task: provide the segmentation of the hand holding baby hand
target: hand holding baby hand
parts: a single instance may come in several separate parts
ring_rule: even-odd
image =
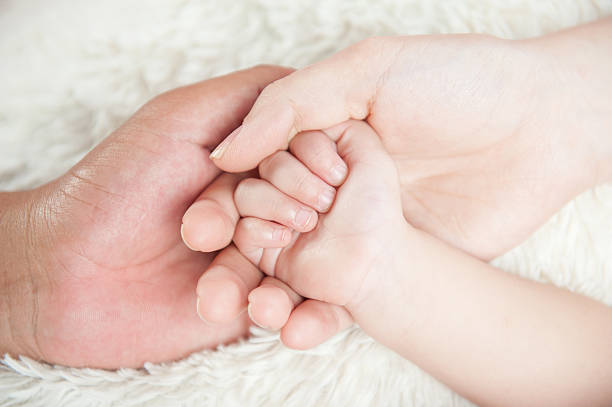
[[[244,218],[238,223],[234,241],[243,254],[270,277],[249,295],[250,313],[254,321],[271,328],[283,327],[293,307],[297,305],[287,325],[304,324],[304,319],[312,322],[309,327],[317,332],[312,333],[300,328],[300,335],[319,337],[333,333],[340,325],[346,326],[351,319],[350,313],[385,277],[384,272],[393,258],[396,246],[403,241],[410,228],[402,215],[397,170],[374,131],[365,122],[351,121],[318,134],[299,134],[292,142],[291,149],[294,155],[282,151],[268,158],[259,168],[262,180],[249,179],[242,181],[236,192],[236,204]],[[301,205],[295,198],[302,202],[319,203],[306,191],[320,189],[330,191],[316,175],[309,172],[321,162],[305,155],[299,147],[307,138],[316,145],[322,146],[319,151],[331,151],[329,137],[337,140],[338,152],[337,163],[342,158],[348,166],[349,176],[339,189],[335,203],[329,212],[319,215],[318,223],[312,220],[306,228],[300,228],[281,214],[299,212]],[[302,347],[298,340],[286,336],[295,336],[299,330],[294,326],[282,331],[289,344]],[[295,188],[296,182],[287,182],[296,177],[301,178],[303,188]],[[310,300],[302,303],[289,287]],[[328,204],[318,207],[321,211],[329,209]],[[285,227],[294,228],[293,237]]]

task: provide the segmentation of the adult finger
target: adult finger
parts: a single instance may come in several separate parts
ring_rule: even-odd
[[[281,331],[281,340],[287,347],[300,350],[305,350],[316,346],[324,342],[343,330],[349,327],[353,322],[352,316],[344,307],[316,300],[308,299],[297,306],[290,315],[289,319]]]
[[[211,157],[216,165],[225,171],[236,172],[254,168],[263,159],[276,151],[286,149],[290,140],[300,131],[326,128],[351,118],[362,120],[368,116],[382,78],[395,59],[398,47],[397,40],[382,38],[376,38],[363,41],[350,47],[328,59],[293,73],[270,84],[264,89],[240,127],[236,128],[212,153]]]
[[[232,245],[219,253],[199,280],[196,288],[197,296],[197,313],[205,321],[211,323],[225,323],[233,321],[239,314],[246,310],[248,302],[248,295],[261,281],[263,274]]]
[[[265,329],[278,330],[284,326],[294,308],[303,301],[303,298],[283,282],[273,277],[265,277],[259,286],[249,293],[248,299],[249,301],[248,310],[249,316],[253,322]]]
[[[266,329],[276,330],[281,328],[281,339],[286,346],[296,349],[309,349],[325,341],[352,325],[353,321],[351,316],[345,308],[340,306],[310,299],[305,300],[290,287],[278,279],[271,277],[265,277],[259,287],[255,288],[248,296],[249,302],[248,308],[249,316],[254,323]]]
[[[171,90],[159,95],[143,106],[124,126],[150,130],[159,135],[169,136],[175,139],[188,141],[210,151],[232,130],[241,123],[264,88],[270,83],[291,73],[294,69],[268,65],[260,65]]]
[[[205,252],[212,252],[226,247],[231,241],[239,215],[234,202],[233,195],[237,185],[247,174],[235,174],[223,173],[212,182],[188,209],[182,218],[181,233],[184,243],[193,250]]]

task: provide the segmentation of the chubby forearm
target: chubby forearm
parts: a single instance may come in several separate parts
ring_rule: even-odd
[[[483,405],[509,406],[526,405],[612,405],[612,309],[590,299],[553,286],[530,281],[511,275],[472,258],[424,234],[416,232],[417,238],[407,238],[405,249],[392,263],[393,277],[380,283],[370,296],[351,311],[357,322],[373,337],[423,368],[461,394]]]
[[[549,78],[555,81],[559,91],[556,101],[560,108],[558,117],[553,116],[549,119],[562,122],[564,131],[572,133],[575,151],[580,151],[585,144],[594,161],[598,163],[598,170],[594,184],[612,181],[612,74],[612,16],[598,21],[541,37],[523,41],[526,49],[534,52],[547,62],[542,66],[552,67]],[[550,95],[541,95],[542,98]]]

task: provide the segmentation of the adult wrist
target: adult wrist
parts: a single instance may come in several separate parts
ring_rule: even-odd
[[[612,52],[612,17],[592,23],[523,42],[529,47],[544,58],[543,69],[550,70],[551,85],[556,87],[558,99],[550,101],[561,106],[558,117],[550,117],[559,120],[562,131],[569,133],[570,146],[576,153],[585,152],[585,168],[596,166],[590,187],[605,182],[612,182],[612,75]]]

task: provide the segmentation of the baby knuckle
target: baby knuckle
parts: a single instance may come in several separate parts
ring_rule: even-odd
[[[249,246],[253,240],[256,230],[256,226],[252,218],[245,218],[240,221],[237,227],[234,236],[234,241],[239,248],[241,248]]]
[[[317,147],[319,148],[313,149],[313,162],[319,164],[322,168],[326,169],[330,169],[336,165],[340,159],[337,154],[334,150],[326,146],[321,145]]]
[[[242,220],[242,229],[244,233],[248,236],[252,235],[258,228],[258,224],[254,218],[245,218],[243,219]]]
[[[251,194],[251,193],[256,186],[258,180],[251,178],[246,178],[238,183],[235,189],[234,194],[234,200],[238,206],[246,200]]]
[[[270,213],[277,219],[284,219],[287,221],[291,219],[290,212],[287,208],[285,201],[277,197],[270,200],[267,205],[268,205]]]
[[[318,196],[317,192],[318,188],[314,187],[311,181],[311,174],[307,173],[297,175],[294,181],[294,186],[293,197],[296,198],[299,196],[307,197],[315,201]]]
[[[272,176],[283,167],[286,160],[286,151],[279,151],[268,157],[261,162],[259,166],[259,171],[262,176]]]

